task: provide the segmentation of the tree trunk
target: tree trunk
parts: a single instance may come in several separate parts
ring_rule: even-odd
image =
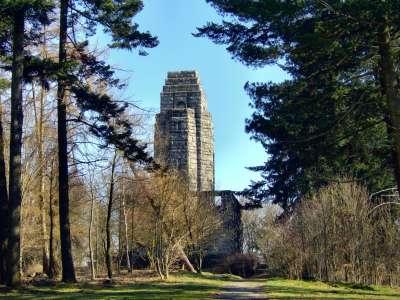
[[[383,86],[382,90],[386,99],[388,120],[387,123],[389,135],[393,144],[392,148],[393,158],[393,168],[398,190],[400,194],[400,104],[399,83],[398,83],[394,66],[393,55],[390,43],[390,39],[389,26],[387,25],[387,21],[385,18],[379,37],[380,67],[380,72],[381,82]]]
[[[197,272],[189,260],[184,251],[182,247],[179,245],[177,248],[178,254],[179,252],[179,257],[182,263],[187,267],[190,272],[195,273]]]
[[[119,210],[118,227],[118,246],[117,265],[117,273],[120,274],[120,271],[122,259],[122,251],[123,253],[122,246],[122,208],[122,204],[120,200],[119,206]]]
[[[41,215],[42,239],[42,263],[43,273],[49,275],[49,263],[48,240],[46,219],[47,215],[45,199],[44,192],[44,170],[46,165],[44,158],[43,126],[44,118],[44,101],[46,92],[43,83],[40,88],[39,105],[39,113],[36,104],[35,88],[34,83],[32,83],[33,103],[35,118],[36,140],[36,144],[38,151],[38,161],[39,163],[37,191],[38,201],[40,209]]]
[[[49,181],[49,217],[50,221],[49,236],[49,246],[48,244],[49,250],[48,249],[49,255],[49,272],[48,274],[49,278],[54,278],[56,273],[55,261],[54,254],[54,219],[53,198],[53,180],[54,160],[52,160],[51,165]]]
[[[91,188],[90,186],[91,192],[91,207],[90,214],[89,233],[89,249],[90,255],[91,275],[91,279],[94,280],[96,276],[94,264],[94,256],[92,244],[92,233],[94,217],[94,199],[95,199],[94,195],[93,186],[93,182],[91,182]]]
[[[96,235],[95,252],[95,257],[96,261],[95,268],[95,273],[98,274],[99,266],[99,256],[98,252],[99,248],[99,242],[98,244],[99,238],[99,217],[100,213],[98,209],[97,211],[96,218]]]
[[[111,231],[110,227],[111,221],[112,205],[113,201],[114,183],[114,175],[117,155],[117,151],[116,149],[112,160],[111,171],[110,183],[109,192],[109,197],[107,213],[106,226],[106,263],[108,279],[112,281],[112,261],[111,240]]]
[[[46,166],[44,156],[44,131],[43,127],[44,119],[44,108],[45,104],[46,92],[44,85],[45,84],[41,84],[40,96],[39,101],[39,114],[36,119],[37,127],[38,158],[40,166],[38,177],[39,177],[39,201],[41,212],[42,236],[43,240],[42,251],[42,258],[43,272],[47,274],[50,278],[49,259],[49,243],[47,231],[47,225],[46,218],[47,214],[45,196],[44,197],[45,192],[44,179],[44,170]],[[46,31],[46,27],[44,27],[43,40],[42,54],[42,58],[47,58]]]
[[[57,122],[58,128],[58,149],[59,171],[59,206],[60,228],[61,251],[62,271],[62,282],[76,282],[72,253],[69,216],[69,193],[67,140],[66,104],[66,91],[67,85],[63,77],[63,73],[58,79],[57,102],[57,110],[58,118]],[[63,67],[67,61],[66,49],[67,35],[67,30],[68,0],[61,0],[60,7],[59,61],[61,69],[61,72],[64,72]]]
[[[132,272],[131,262],[130,261],[129,248],[128,229],[127,213],[126,209],[125,196],[125,186],[123,186],[122,205],[124,219],[125,235],[125,245],[126,257],[128,272]]]
[[[2,123],[2,104],[0,99],[0,284],[4,284],[6,281],[6,244],[8,232],[7,231],[8,224],[7,220],[8,212],[8,197],[7,182],[5,165],[4,150],[4,139]]]
[[[9,218],[7,254],[7,278],[6,282],[8,286],[15,286],[20,284],[20,224],[21,200],[21,161],[22,139],[23,114],[22,101],[23,78],[24,58],[24,28],[25,12],[23,8],[14,13],[13,19],[14,23],[13,30],[13,53],[12,72],[11,95],[11,114],[10,137],[9,181]]]
[[[191,272],[196,273],[196,271],[201,274],[201,267],[200,260],[198,260],[198,263],[194,268],[190,261],[187,257],[182,247],[180,245],[178,251],[182,254],[180,254],[183,265],[186,265]],[[192,244],[192,252],[195,257],[196,257],[196,253],[194,243],[193,233],[191,223],[188,214],[186,204],[185,202],[183,209],[184,207],[184,212],[185,220],[190,240]]]
[[[135,205],[134,201],[132,201],[131,212],[131,227],[130,244],[130,256],[131,270],[132,272],[134,262],[133,258],[134,242],[134,229],[135,225],[134,220]]]

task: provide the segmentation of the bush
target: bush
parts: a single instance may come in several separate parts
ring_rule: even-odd
[[[224,266],[225,272],[236,275],[246,278],[250,277],[254,275],[257,267],[258,261],[255,256],[250,254],[245,254],[237,253],[227,257],[224,261]]]
[[[354,283],[361,287],[371,284],[382,285],[400,285],[400,255],[398,250],[400,246],[400,213],[395,206],[383,205],[374,210],[375,205],[380,204],[378,199],[374,204],[370,201],[367,189],[354,182],[351,178],[344,177],[324,187],[302,199],[295,207],[292,213],[276,222],[266,221],[257,234],[257,246],[267,265],[267,272],[269,276],[281,276],[296,279],[310,278],[325,281]]]

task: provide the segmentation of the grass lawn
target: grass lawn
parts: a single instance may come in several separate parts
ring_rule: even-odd
[[[103,285],[101,281],[73,284],[57,284],[53,286],[42,286],[26,285],[16,290],[7,291],[4,287],[0,287],[0,300],[7,299],[75,299],[79,300],[90,299],[179,299],[211,299],[213,294],[220,292],[223,286],[232,285],[239,280],[247,287],[258,286],[265,287],[266,297],[270,299],[358,299],[392,300],[400,299],[400,289],[378,286],[371,286],[359,287],[349,284],[340,283],[336,284],[331,284],[315,281],[303,281],[280,279],[267,279],[241,280],[235,276],[206,273],[201,276],[188,273],[173,274],[167,282],[160,281],[155,278],[137,275],[130,278],[126,277],[117,279],[113,285]]]
[[[29,285],[23,287],[17,290],[7,291],[0,289],[0,299],[44,299],[75,299],[79,300],[94,299],[172,299],[209,299],[209,296],[219,291],[224,286],[236,277],[228,275],[221,275],[205,274],[202,276],[185,273],[180,274],[171,275],[169,281],[163,282],[155,279],[142,281],[140,280],[134,283],[116,283],[111,286],[105,286],[99,283],[58,284],[55,286],[43,286],[41,287]]]
[[[392,299],[390,300],[400,299],[400,289],[378,286],[371,286],[359,287],[349,284],[328,284],[316,281],[303,281],[279,279],[267,279],[266,291],[269,299],[350,299],[373,299],[377,300],[384,299]]]

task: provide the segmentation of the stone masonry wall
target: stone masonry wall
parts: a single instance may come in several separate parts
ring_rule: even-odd
[[[196,191],[210,191],[214,190],[214,152],[212,119],[211,115],[207,110],[207,102],[196,71],[182,71],[178,72],[168,72],[166,81],[160,96],[160,113],[156,115],[155,138],[155,159],[161,163],[177,169],[185,173],[188,177],[191,190]]]

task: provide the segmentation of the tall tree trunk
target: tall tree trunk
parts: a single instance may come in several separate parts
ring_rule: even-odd
[[[110,229],[111,221],[112,205],[113,201],[114,183],[114,178],[115,168],[117,155],[117,151],[116,149],[112,160],[111,171],[110,183],[109,192],[109,197],[107,213],[106,224],[106,263],[108,279],[112,281],[112,261],[111,240],[111,227]]]
[[[62,282],[76,282],[72,253],[70,228],[69,213],[69,193],[67,140],[66,104],[66,92],[67,84],[62,74],[58,79],[57,102],[58,124],[58,149],[59,171],[59,206],[60,228],[61,251],[62,271]],[[62,72],[67,60],[66,50],[67,34],[67,24],[68,8],[69,0],[61,0],[60,7],[60,22],[59,45],[59,62]]]
[[[99,238],[99,215],[100,213],[97,209],[96,220],[96,235],[95,252],[95,257],[96,261],[95,270],[96,274],[98,274],[99,266],[99,242],[98,244]]]
[[[120,274],[120,271],[122,259],[122,219],[122,204],[120,200],[119,205],[119,209],[118,228],[118,244],[117,269],[117,273]]]
[[[132,272],[131,262],[130,261],[129,248],[128,229],[127,213],[126,209],[125,194],[125,187],[123,184],[122,206],[124,219],[125,238],[125,247],[126,257],[128,272]]]
[[[20,284],[20,224],[21,200],[21,161],[22,139],[23,115],[22,101],[24,54],[24,33],[25,9],[20,9],[15,12],[13,18],[14,25],[13,28],[13,53],[12,72],[11,95],[11,114],[10,137],[9,181],[9,219],[7,253],[7,277],[6,284],[9,286],[15,286]]]
[[[50,276],[49,263],[49,243],[47,231],[47,224],[46,218],[47,212],[46,207],[46,203],[44,195],[44,168],[46,164],[43,162],[45,161],[44,156],[43,133],[43,124],[44,102],[44,88],[42,85],[42,90],[40,99],[39,126],[39,145],[38,149],[39,153],[38,158],[39,156],[39,161],[41,165],[38,176],[39,176],[39,198],[41,211],[42,239],[43,237],[42,252],[42,258],[43,272]]]
[[[131,270],[132,272],[134,261],[133,253],[134,249],[134,230],[135,226],[134,219],[135,207],[135,203],[136,202],[132,201],[131,212],[131,227],[130,244],[130,256]]]
[[[55,261],[54,252],[54,219],[53,198],[53,178],[54,162],[54,158],[51,163],[49,187],[49,217],[50,221],[49,236],[49,251],[48,249],[49,255],[49,272],[48,274],[49,278],[54,278],[54,277],[56,273]]]
[[[7,182],[5,165],[4,150],[4,139],[2,123],[2,104],[0,98],[0,284],[4,284],[6,281],[6,246],[8,231],[7,233],[8,224],[7,220],[8,212],[8,199]]]
[[[94,195],[93,186],[93,182],[91,182],[91,188],[90,186],[91,196],[91,208],[90,213],[89,232],[89,237],[88,235],[89,241],[90,263],[91,267],[91,279],[94,280],[96,276],[94,262],[94,256],[92,244],[92,235],[94,216],[94,199],[95,199]]]
[[[36,103],[35,88],[34,83],[32,83],[33,103],[35,118],[36,140],[38,152],[38,161],[39,163],[37,191],[38,201],[40,207],[41,217],[42,239],[42,263],[43,273],[49,275],[49,261],[47,225],[46,218],[47,217],[46,204],[44,193],[44,171],[46,164],[44,158],[44,148],[43,133],[44,111],[44,101],[46,93],[43,84],[40,86],[39,107],[39,112]]]
[[[388,120],[387,123],[389,135],[392,143],[393,163],[393,168],[398,190],[400,194],[400,102],[399,83],[397,80],[394,64],[392,51],[390,43],[390,29],[387,24],[387,20],[385,18],[379,37],[380,67],[380,74],[383,92],[386,99]]]
[[[44,119],[44,110],[46,94],[46,89],[42,83],[40,88],[39,107],[39,111],[38,115],[36,119],[37,127],[38,158],[40,166],[38,177],[39,177],[39,200],[41,212],[42,238],[43,238],[42,251],[42,258],[43,272],[47,274],[50,278],[49,259],[49,243],[47,231],[47,225],[46,218],[47,214],[45,196],[44,175],[45,165],[46,167],[44,156],[44,125],[43,127]],[[42,55],[41,53],[42,58],[47,58],[46,30],[46,27],[44,27],[43,38]]]

